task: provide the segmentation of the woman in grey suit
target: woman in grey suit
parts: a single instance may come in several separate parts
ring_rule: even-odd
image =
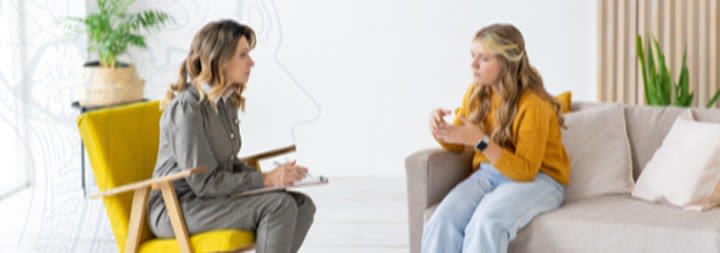
[[[249,54],[256,42],[254,31],[249,27],[228,19],[207,24],[194,36],[189,54],[180,68],[179,81],[171,86],[162,104],[164,110],[160,122],[160,143],[154,176],[158,177],[204,165],[209,171],[175,181],[174,184],[190,234],[211,230],[227,228],[256,231],[256,252],[297,252],[303,241],[313,221],[315,206],[309,197],[300,193],[279,191],[234,198],[229,197],[230,193],[268,186],[288,185],[304,177],[308,170],[293,161],[279,166],[268,172],[263,173],[246,165],[236,157],[241,145],[239,129],[238,109],[243,110],[245,100],[242,94],[254,63]],[[159,237],[175,237],[162,198],[156,191],[149,198],[149,221],[152,231]]]

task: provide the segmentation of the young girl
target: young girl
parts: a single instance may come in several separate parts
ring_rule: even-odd
[[[467,90],[453,125],[444,122],[443,117],[452,112],[444,109],[436,109],[432,113],[429,121],[433,136],[444,148],[461,153],[466,146],[475,150],[472,165],[476,169],[471,176],[456,186],[442,201],[435,212],[425,225],[422,240],[422,252],[507,252],[508,244],[516,235],[517,231],[527,225],[536,215],[559,207],[563,201],[564,189],[569,177],[569,160],[561,141],[561,129],[563,122],[559,103],[545,90],[539,73],[530,65],[522,35],[514,26],[505,24],[493,24],[478,31],[472,42],[471,50],[474,81]]]
[[[300,193],[279,191],[235,198],[229,198],[230,193],[268,186],[288,185],[304,177],[308,170],[292,162],[281,165],[269,172],[262,173],[235,158],[241,147],[238,115],[238,108],[243,109],[245,100],[242,94],[254,63],[249,54],[255,45],[256,39],[253,29],[231,20],[223,20],[207,24],[194,36],[189,54],[181,65],[178,82],[171,86],[163,103],[164,111],[160,121],[160,145],[154,175],[158,177],[204,165],[208,171],[173,182],[190,234],[224,228],[256,231],[256,252],[297,252],[301,245],[313,221],[315,206],[310,198]],[[149,223],[152,230],[158,237],[175,237],[161,195],[154,191],[149,198]]]

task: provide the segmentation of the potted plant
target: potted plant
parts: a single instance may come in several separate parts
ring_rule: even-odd
[[[81,85],[78,90],[78,99],[80,104],[84,106],[91,106],[108,105],[140,100],[143,96],[144,82],[139,76],[131,64],[119,62],[117,57],[123,54],[131,47],[146,48],[144,37],[139,32],[153,30],[170,19],[168,14],[160,11],[150,10],[137,13],[128,13],[128,7],[135,0],[97,0],[98,12],[90,14],[84,18],[76,17],[68,17],[70,28],[81,31],[86,31],[88,36],[88,51],[92,54],[96,54],[98,60],[85,63],[84,66],[89,73],[91,81],[87,84]]]
[[[640,65],[644,86],[645,96],[647,104],[652,105],[673,105],[681,107],[688,107],[691,105],[694,95],[690,90],[689,83],[689,73],[686,61],[686,50],[684,51],[681,66],[680,75],[676,84],[672,82],[671,74],[666,64],[664,54],[661,49],[657,40],[653,37],[652,46],[648,38],[647,48],[644,48],[641,36],[637,34],[636,41],[636,50]],[[710,108],[714,106],[720,97],[720,90],[717,90],[705,107]]]

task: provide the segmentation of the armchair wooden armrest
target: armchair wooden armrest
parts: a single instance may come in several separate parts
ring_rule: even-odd
[[[123,185],[101,192],[95,193],[89,196],[91,199],[102,198],[100,197],[110,196],[129,191],[139,189],[150,186],[154,189],[158,189],[160,185],[165,182],[171,182],[175,180],[187,177],[191,175],[205,172],[206,168],[203,166],[190,169],[180,172],[168,175],[158,178],[152,178],[145,180]]]
[[[91,199],[111,196],[130,191],[134,191],[128,228],[128,234],[125,248],[125,252],[137,252],[142,234],[143,223],[145,219],[148,196],[151,188],[160,190],[162,194],[175,235],[182,253],[192,253],[188,232],[172,182],[176,180],[207,171],[204,166],[194,168],[190,169],[158,178],[154,178],[124,185],[91,195]]]
[[[250,166],[255,168],[260,169],[259,162],[260,160],[281,155],[284,154],[296,151],[296,145],[291,145],[286,147],[285,147],[255,154],[247,157],[241,158],[239,159],[241,160]]]

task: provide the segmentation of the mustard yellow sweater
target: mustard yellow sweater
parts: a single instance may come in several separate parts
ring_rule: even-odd
[[[530,181],[534,179],[538,172],[542,172],[552,177],[561,184],[566,185],[569,181],[570,163],[562,142],[561,128],[551,104],[529,90],[525,90],[521,95],[518,105],[516,116],[512,124],[512,133],[516,140],[510,148],[503,148],[500,158],[492,165],[505,176],[516,181]],[[493,129],[495,112],[500,104],[500,97],[492,93],[492,108],[483,122],[488,130],[486,134],[490,135]],[[469,119],[470,109],[470,97],[476,87],[473,83],[467,90],[461,105],[457,114]],[[490,162],[481,152],[476,150],[472,162],[473,169],[477,169],[481,163]],[[461,145],[439,142],[445,149],[455,152],[462,152],[465,147]],[[457,125],[463,124],[457,117],[452,124]]]

